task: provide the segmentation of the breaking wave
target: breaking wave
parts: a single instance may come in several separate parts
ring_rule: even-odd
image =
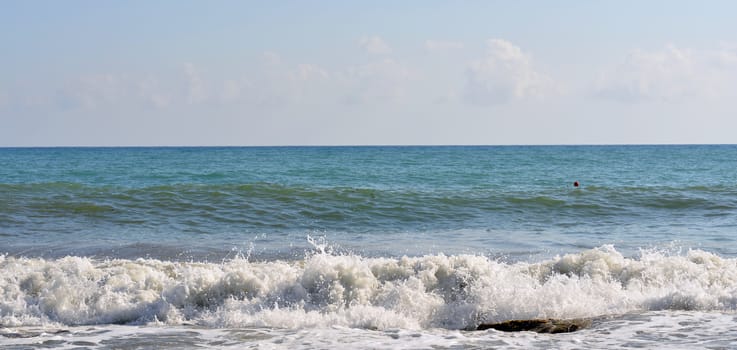
[[[98,260],[73,256],[57,259],[26,258],[0,256],[0,326],[123,324],[161,323],[171,325],[191,324],[213,328],[236,327],[306,328],[340,326],[368,329],[425,329],[429,328],[468,329],[485,322],[544,317],[566,318],[589,317],[653,310],[705,310],[731,311],[737,309],[737,259],[724,258],[702,250],[690,250],[685,254],[675,255],[657,251],[643,251],[635,258],[625,257],[609,245],[534,263],[526,262],[509,263],[477,255],[434,255],[394,258],[368,258],[353,254],[334,254],[324,246],[299,261],[251,261],[245,256],[217,263],[164,261],[153,259]]]

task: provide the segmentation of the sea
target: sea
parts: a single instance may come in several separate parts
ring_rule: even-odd
[[[0,148],[0,349],[615,349],[620,348],[737,349],[737,145],[613,145],[609,146],[457,146]],[[576,332],[555,334],[475,329],[480,325],[506,321],[550,318],[590,320],[590,326]]]

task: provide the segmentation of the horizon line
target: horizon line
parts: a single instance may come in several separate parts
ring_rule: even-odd
[[[292,147],[297,148],[346,147],[346,148],[355,147],[564,147],[579,146],[583,147],[608,146],[730,146],[737,145],[737,143],[605,143],[597,144],[593,143],[589,144],[585,143],[579,144],[550,143],[552,144],[318,144],[312,145],[308,144],[260,145],[45,145],[23,146],[0,146],[0,149],[42,149],[65,148],[288,148]]]

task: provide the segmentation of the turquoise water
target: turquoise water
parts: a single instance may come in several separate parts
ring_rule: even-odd
[[[528,147],[297,147],[253,148],[87,148],[1,149],[0,159],[0,249],[8,253],[29,256],[57,257],[71,254],[129,258],[140,257],[215,259],[250,247],[254,258],[301,258],[309,236],[324,237],[335,246],[370,256],[414,255],[440,252],[503,255],[513,259],[560,254],[612,243],[629,255],[642,248],[676,243],[681,248],[701,247],[729,257],[737,255],[737,246],[731,239],[737,225],[737,146],[532,146]],[[583,186],[574,189],[572,181],[579,181]]]
[[[249,345],[270,348],[516,348],[737,347],[737,239],[737,145],[700,145],[690,146],[301,147],[193,148],[0,148],[0,345],[12,348],[241,348]],[[468,331],[482,323],[545,317],[564,318],[595,317],[594,326],[570,336]]]

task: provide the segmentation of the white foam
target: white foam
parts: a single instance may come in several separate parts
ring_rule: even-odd
[[[540,334],[529,332],[507,333],[494,330],[480,331],[463,331],[433,328],[419,330],[397,329],[387,329],[379,331],[338,326],[307,328],[206,328],[191,326],[150,325],[145,327],[114,325],[54,328],[38,328],[28,327],[24,330],[0,328],[0,347],[22,348],[41,347],[53,347],[59,349],[98,348],[142,348],[175,349],[189,348],[228,349],[256,348],[263,349],[333,349],[340,348],[363,349],[423,349],[446,348],[563,349],[617,349],[644,348],[688,349],[699,348],[737,348],[737,333],[734,329],[734,323],[737,315],[733,313],[690,311],[652,311],[599,320],[590,328],[568,334]]]
[[[336,326],[374,330],[469,329],[480,323],[539,317],[574,318],[663,310],[685,310],[729,312],[737,309],[737,259],[728,259],[700,250],[692,250],[683,255],[672,255],[655,251],[644,251],[636,258],[626,258],[609,245],[536,263],[506,263],[475,255],[435,255],[395,258],[367,258],[356,255],[338,255],[322,251],[298,261],[252,262],[242,257],[220,263],[174,262],[151,259],[99,261],[83,257],[69,257],[53,260],[0,256],[0,327],[65,326],[99,324],[149,324],[172,325],[192,324],[215,328],[252,327],[315,329]]]

